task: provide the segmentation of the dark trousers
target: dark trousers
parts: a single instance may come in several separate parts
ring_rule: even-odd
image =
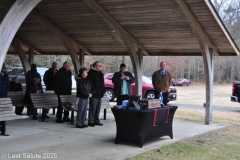
[[[163,102],[164,106],[167,106],[168,100],[168,92],[162,92],[163,100]],[[160,92],[156,91],[154,91],[155,97],[155,99],[159,99],[159,96]]]
[[[18,115],[22,115],[22,112],[24,108],[24,106],[15,106],[15,114]]]
[[[61,120],[62,118],[62,114],[63,110],[62,106],[59,95],[58,98],[58,107],[56,116],[57,120]],[[64,119],[68,119],[69,113],[69,111],[64,111]]]
[[[96,123],[100,122],[99,116],[101,107],[101,98],[90,98],[89,109],[89,120],[88,118],[89,123]]]

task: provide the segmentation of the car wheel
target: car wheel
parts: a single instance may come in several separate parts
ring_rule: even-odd
[[[109,89],[107,89],[105,93],[105,95],[106,93],[109,101],[113,101],[115,97],[113,90]]]
[[[150,91],[149,93],[148,91],[145,97],[148,99],[155,99],[155,95],[153,91]]]

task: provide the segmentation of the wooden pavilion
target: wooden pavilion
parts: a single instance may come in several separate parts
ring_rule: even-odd
[[[143,56],[203,56],[206,79],[206,115],[205,124],[211,124],[212,118],[213,71],[213,64],[214,56],[234,56],[239,55],[239,49],[234,42],[217,14],[214,8],[209,0],[69,0],[1,0],[0,3],[0,65],[2,65],[6,54],[18,54],[26,73],[29,70],[34,54],[45,55],[70,55],[72,59],[75,72],[83,65],[84,59],[84,55],[129,55],[132,61],[134,72],[136,76],[136,85],[137,93],[141,94],[142,87],[141,74],[141,69]]]

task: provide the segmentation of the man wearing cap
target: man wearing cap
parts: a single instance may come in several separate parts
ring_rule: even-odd
[[[114,93],[116,97],[120,96],[121,95],[131,95],[132,93],[132,89],[131,84],[135,82],[135,78],[133,77],[132,73],[131,73],[127,71],[126,70],[126,66],[125,64],[121,64],[120,67],[120,71],[114,73],[112,80],[112,81],[114,84]]]
[[[28,85],[32,80],[33,82],[33,76],[36,74],[38,74],[40,78],[40,82],[41,81],[41,77],[39,73],[37,72],[37,68],[36,64],[31,64],[31,68],[26,74],[26,85]]]
[[[31,68],[26,74],[26,89],[28,85],[28,84],[33,81],[33,76],[37,74],[38,74],[40,78],[40,83],[41,81],[41,77],[39,73],[37,72],[37,68],[36,64],[32,63],[34,64],[31,64]],[[33,114],[32,113],[32,107],[30,106],[28,106],[27,113],[29,115]]]
[[[43,93],[42,84],[41,86],[40,79],[40,75],[38,74],[34,74],[33,77],[33,81],[30,82],[27,86],[24,99],[27,103],[31,103],[31,101],[30,94],[33,93]],[[31,119],[36,120],[37,118],[37,109],[32,106],[28,106],[29,108],[30,109],[31,109],[33,116],[33,118]],[[42,117],[43,116],[45,116],[47,110],[45,109],[43,109]]]
[[[168,90],[172,82],[172,78],[170,72],[169,73],[166,69],[166,62],[161,62],[160,65],[160,70],[154,72],[152,76],[152,83],[155,90],[154,92],[155,94],[155,99],[158,99],[162,92],[163,103],[165,107],[166,106],[168,102]]]

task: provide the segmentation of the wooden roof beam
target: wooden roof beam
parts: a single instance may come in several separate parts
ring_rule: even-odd
[[[208,44],[211,48],[213,48],[215,55],[219,55],[218,51],[216,47],[212,42],[203,29],[200,24],[196,19],[195,17],[183,0],[175,0],[176,3],[178,8],[183,15],[186,20],[189,24],[193,31],[193,32],[197,37],[200,42],[203,39],[205,39]],[[202,37],[199,37],[200,36]]]
[[[118,22],[105,10],[94,0],[82,0],[96,13],[111,27],[115,30],[122,39],[125,37],[129,37],[134,44],[138,46],[138,48],[142,49],[142,50],[145,55],[149,55],[149,51],[136,39],[127,31],[123,27],[119,22]]]
[[[91,55],[91,53],[89,49],[88,49],[82,45],[76,40],[67,34],[57,26],[53,24],[53,23],[48,20],[43,16],[36,11],[34,10],[30,13],[30,17],[31,16],[37,21],[45,26],[51,31],[56,34],[63,39],[67,40],[65,41],[70,41],[72,43],[78,48],[82,49],[86,54]]]
[[[229,42],[233,48],[233,49],[236,53],[238,55],[240,54],[239,49],[238,50],[237,46],[230,35],[225,26],[220,18],[218,14],[217,14],[215,9],[210,1],[211,0],[205,0],[205,4],[206,3],[208,7],[215,19],[218,24],[227,38]]]
[[[42,51],[37,48],[33,46],[27,42],[23,40],[18,37],[15,36],[14,40],[15,39],[16,40],[21,44],[27,47],[28,48],[33,50],[33,52],[35,52],[37,54],[41,55]]]

